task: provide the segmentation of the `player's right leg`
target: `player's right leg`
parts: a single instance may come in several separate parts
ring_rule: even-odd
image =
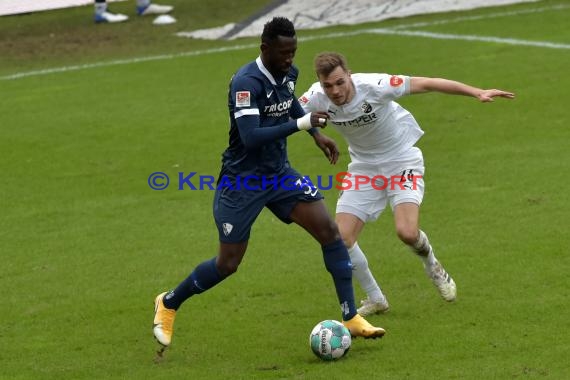
[[[169,346],[172,339],[174,321],[178,308],[189,298],[195,295],[200,294],[213,287],[235,272],[245,254],[247,246],[247,241],[244,242],[231,244],[225,243],[220,243],[220,251],[218,256],[203,262],[195,268],[189,276],[184,280],[173,290],[159,294],[155,299],[155,311],[153,323],[153,333],[157,341],[164,346]]]
[[[358,309],[358,313],[364,316],[387,312],[389,308],[388,301],[370,270],[367,259],[357,241],[360,233],[364,227],[366,221],[375,221],[386,206],[387,200],[386,191],[375,189],[369,184],[361,186],[359,190],[353,189],[348,189],[343,192],[337,201],[336,214],[336,219],[341,235],[350,255],[353,267],[353,275],[367,295],[366,299],[361,301],[361,305]],[[362,165],[351,165],[358,166],[360,175],[367,175],[372,178],[372,169],[368,169]]]
[[[218,229],[220,244],[217,256],[198,265],[185,280],[180,283],[175,289],[158,295],[155,300],[155,315],[153,325],[153,333],[158,342],[166,347],[171,343],[175,313],[185,300],[195,295],[200,294],[216,285],[232,274],[236,272],[246,251],[252,225],[264,206],[266,200],[256,198],[256,192],[237,190],[237,186],[232,186],[217,188],[214,198],[213,207],[214,218]]]
[[[385,313],[389,311],[389,304],[379,285],[369,269],[366,257],[357,242],[348,250],[353,266],[353,274],[359,282],[362,288],[367,293],[367,298],[361,301],[361,305],[357,310],[360,315],[365,316],[376,314]]]

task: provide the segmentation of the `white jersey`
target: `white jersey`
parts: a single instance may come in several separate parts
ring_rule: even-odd
[[[355,89],[355,95],[349,103],[342,106],[337,106],[329,100],[319,82],[314,83],[306,93],[298,100],[306,112],[325,111],[330,115],[329,124],[339,131],[347,141],[352,162],[375,163],[383,162],[392,160],[412,147],[424,133],[410,112],[399,105],[394,100],[410,93],[410,77],[385,74],[360,74],[350,75]]]

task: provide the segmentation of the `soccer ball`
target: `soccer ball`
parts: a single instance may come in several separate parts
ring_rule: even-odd
[[[311,332],[310,337],[310,346],[314,354],[321,359],[327,361],[335,360],[340,358],[347,354],[351,345],[351,335],[349,330],[341,323],[335,320],[325,320],[318,323]]]

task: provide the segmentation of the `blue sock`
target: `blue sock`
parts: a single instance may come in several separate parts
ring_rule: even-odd
[[[163,300],[165,307],[177,310],[183,302],[192,296],[203,292],[211,288],[226,278],[220,274],[216,267],[216,256],[213,259],[203,262],[196,267],[192,273],[173,290],[167,293]]]
[[[339,300],[342,312],[342,316],[343,320],[349,320],[357,314],[352,283],[352,266],[347,249],[341,239],[332,243],[322,247],[323,255],[326,269],[331,273],[335,285],[337,296]]]

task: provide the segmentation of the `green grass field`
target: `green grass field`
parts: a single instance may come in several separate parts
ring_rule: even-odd
[[[248,252],[237,274],[210,291],[187,301],[178,313],[173,344],[162,364],[153,363],[156,345],[151,332],[154,295],[178,284],[197,264],[217,254],[217,234],[211,214],[212,191],[150,190],[146,180],[153,171],[164,171],[174,179],[178,172],[218,175],[221,153],[227,144],[227,84],[233,71],[258,55],[258,38],[230,41],[201,41],[174,37],[172,33],[243,20],[270,1],[175,0],[177,24],[158,29],[146,18],[119,25],[93,25],[88,7],[0,19],[0,234],[2,306],[0,330],[0,379],[20,379],[566,379],[570,378],[569,254],[570,176],[568,141],[570,10],[565,0],[553,0],[302,32],[296,62],[301,70],[297,96],[315,80],[310,62],[318,51],[335,50],[346,54],[354,72],[376,72],[452,78],[478,86],[515,91],[517,98],[482,105],[473,99],[433,94],[403,98],[400,103],[414,114],[426,133],[420,142],[426,161],[426,188],[421,223],[438,255],[458,284],[458,302],[446,305],[426,277],[420,263],[396,238],[390,211],[365,229],[359,241],[392,306],[389,314],[369,318],[389,332],[378,341],[355,340],[347,357],[335,363],[320,362],[310,351],[307,335],[319,320],[341,318],[329,273],[325,271],[319,245],[297,226],[285,226],[265,210],[254,227]],[[296,169],[310,176],[334,174],[347,168],[346,145],[333,130],[325,131],[339,141],[343,154],[337,167],[329,166],[308,135],[300,133],[289,138],[289,156]],[[482,40],[437,39],[427,36],[356,33],[365,29],[399,27],[404,30],[513,39],[541,43],[534,46]],[[92,63],[97,67],[25,76],[19,74]],[[250,48],[208,53],[207,49],[250,44]],[[325,191],[327,204],[333,213],[337,192]],[[113,7],[134,17],[128,1]],[[132,59],[159,55],[164,58],[138,62]],[[459,22],[435,22],[475,16]],[[133,61],[121,64],[109,64],[120,59]],[[555,49],[544,42],[566,46]],[[357,300],[364,294],[355,286]],[[347,36],[329,34],[355,32]]]

